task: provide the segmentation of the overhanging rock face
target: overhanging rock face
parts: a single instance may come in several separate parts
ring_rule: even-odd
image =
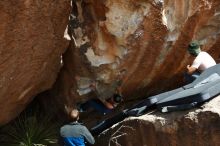
[[[61,55],[68,46],[68,42],[63,38],[65,29],[68,23],[68,18],[70,11],[70,0],[55,1],[53,0],[0,0],[0,16],[1,20],[0,27],[0,97],[0,125],[5,123],[16,117],[22,111],[35,95],[45,90],[50,88],[55,81],[59,70],[61,66]]]
[[[91,96],[86,95],[80,96],[77,92],[78,87],[76,85],[75,76],[86,77],[104,83],[109,84],[109,88],[111,88],[110,84],[115,81],[118,75],[121,70],[126,70],[125,76],[123,80],[122,89],[122,93],[126,99],[154,94],[172,88],[174,88],[183,83],[182,78],[186,67],[192,60],[186,50],[189,42],[196,39],[200,41],[203,45],[203,50],[208,51],[217,60],[220,53],[220,39],[219,35],[220,31],[220,1],[216,0],[151,0],[147,1],[139,0],[89,0],[87,1],[79,0],[73,2],[73,10],[71,18],[71,29],[72,45],[66,53],[64,57],[64,67],[57,83],[59,95],[59,104],[63,101],[68,105],[71,106],[79,100],[89,99]]]
[[[163,114],[155,112],[141,116],[136,118],[134,117],[126,119],[120,123],[115,125],[111,128],[105,131],[97,138],[96,145],[99,146],[107,146],[105,145],[113,146],[117,146],[117,143],[123,146],[179,146],[216,146],[220,145],[220,95],[198,109],[193,109],[189,111],[175,112],[167,114]]]

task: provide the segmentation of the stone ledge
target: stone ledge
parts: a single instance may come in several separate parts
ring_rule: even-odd
[[[154,145],[163,146],[212,146],[220,146],[220,95],[206,103],[200,107],[185,111],[174,112],[166,114],[163,114],[156,111],[155,112],[138,117],[130,117],[106,130],[97,138],[97,145],[108,145],[115,146],[117,142],[123,146],[156,146]]]

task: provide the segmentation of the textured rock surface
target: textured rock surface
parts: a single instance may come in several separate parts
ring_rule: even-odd
[[[220,144],[220,95],[198,109],[193,109],[189,111],[175,112],[167,114],[163,114],[156,112],[138,117],[134,117],[126,119],[122,122],[105,131],[97,138],[96,145],[99,146],[118,146],[116,143],[120,144],[122,146],[175,146],[219,146]]]
[[[70,11],[70,0],[64,0],[61,1],[57,0],[21,0],[17,1],[13,0],[0,0],[0,16],[1,20],[0,27],[0,97],[0,124],[5,123],[12,119],[20,113],[32,99],[36,94],[51,87],[53,83],[54,83],[61,65],[60,63],[61,59],[61,55],[68,46],[68,42],[63,37],[64,31],[68,22],[68,18]]]
[[[82,100],[91,96],[78,96],[77,89],[74,76],[80,76],[98,80],[104,83],[112,83],[117,77],[119,72],[123,69],[127,70],[122,87],[122,92],[126,99],[138,97],[145,95],[153,94],[176,87],[182,83],[182,76],[187,64],[192,60],[186,50],[188,43],[192,40],[196,39],[202,42],[203,46],[203,50],[207,51],[213,55],[215,59],[219,59],[220,49],[220,39],[219,35],[220,25],[220,1],[216,0],[153,0],[148,1],[138,0],[89,0],[85,1],[77,0],[73,4],[73,11],[71,23],[72,43],[64,60],[64,67],[58,81],[56,90],[59,89],[59,95],[65,103],[71,106],[78,100]]]

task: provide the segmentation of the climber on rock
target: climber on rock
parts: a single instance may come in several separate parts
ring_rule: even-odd
[[[121,91],[121,87],[125,71],[126,70],[122,70],[118,76],[116,80],[115,80],[110,83],[104,83],[100,81],[88,81],[92,84],[89,84],[84,87],[87,87],[82,90],[86,90],[89,88],[90,91],[94,91],[94,94],[95,92],[97,98],[96,99],[92,99],[81,105],[80,104],[81,109],[85,110],[86,109],[89,107],[92,107],[97,110],[103,113],[104,114],[111,112],[111,110],[115,108],[122,100]]]
[[[80,107],[79,107],[81,111],[86,111],[92,108],[93,109],[94,109],[100,113],[104,115],[109,113],[112,112],[115,107],[117,107],[117,105],[123,101],[122,96],[118,94],[114,94],[111,98],[105,99],[107,100],[102,101],[98,99],[93,99],[89,100],[86,102],[80,105]]]
[[[89,100],[81,105],[80,104],[80,108],[83,112],[91,107],[104,114],[111,112],[122,100],[121,91],[121,81],[117,80],[109,84],[107,83],[103,83],[99,81],[97,81],[88,86],[86,90],[94,91],[96,98],[94,99]],[[85,92],[85,89],[84,90]]]
[[[201,73],[202,72],[206,69],[212,66],[216,65],[216,63],[215,61],[207,52],[201,51],[200,46],[198,41],[193,41],[189,44],[188,49],[188,53],[189,51],[190,55],[194,57],[194,61],[193,61],[192,65],[187,65],[187,73],[185,75],[185,79],[187,83],[190,83],[196,79]]]

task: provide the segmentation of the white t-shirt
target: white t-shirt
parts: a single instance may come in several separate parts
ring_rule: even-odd
[[[196,68],[200,71],[203,71],[208,68],[212,66],[216,65],[216,63],[214,59],[206,52],[201,51],[198,55],[193,62],[191,66]]]

